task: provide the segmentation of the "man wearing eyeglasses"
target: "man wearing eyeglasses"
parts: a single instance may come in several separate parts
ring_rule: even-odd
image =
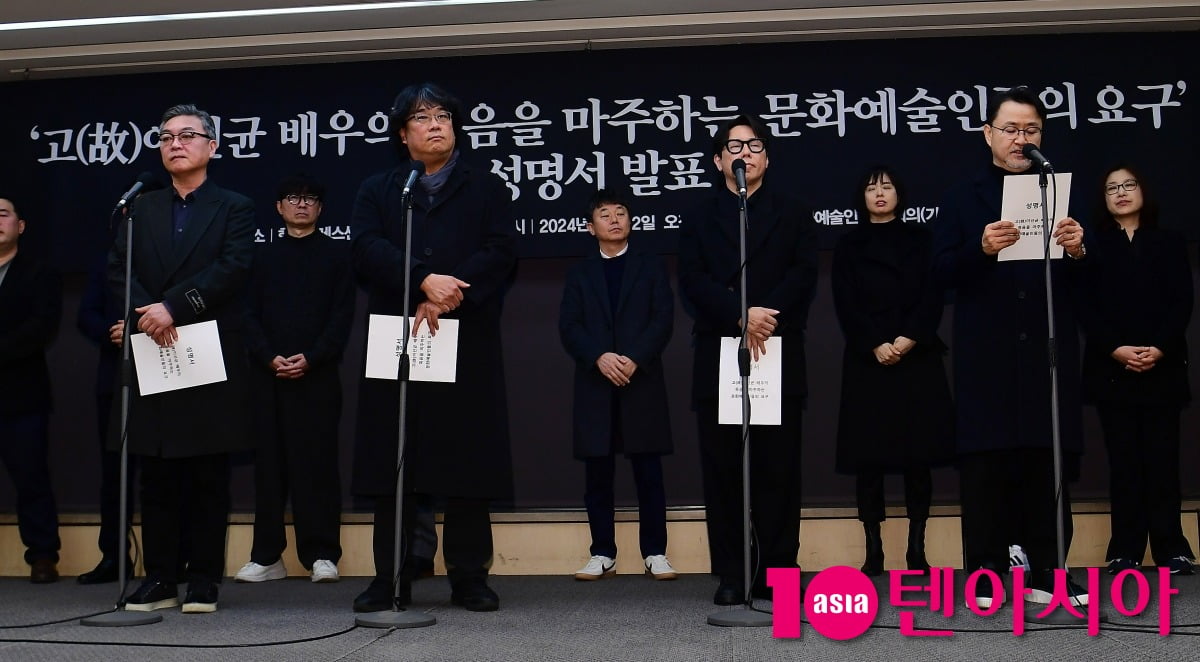
[[[255,398],[255,504],[254,539],[250,559],[234,576],[238,582],[263,582],[288,576],[281,557],[286,545],[284,515],[289,496],[294,520],[296,552],[301,564],[310,571],[313,583],[339,581],[341,496],[338,455],[342,393],[338,366],[349,335],[355,300],[348,244],[317,231],[325,196],[325,186],[306,174],[287,176],[278,186],[276,208],[284,223],[286,233],[261,248],[256,254],[249,287],[246,342],[251,362],[252,391]]]
[[[749,590],[755,598],[771,596],[765,583],[767,567],[796,568],[799,543],[801,414],[807,392],[804,341],[807,316],[817,281],[817,239],[811,214],[797,201],[765,181],[771,133],[756,116],[742,114],[721,128],[713,139],[713,161],[722,178],[716,189],[685,216],[679,247],[679,281],[685,308],[693,318],[694,358],[692,400],[697,419],[712,574],[720,579],[713,603],[723,605],[744,603],[747,588],[743,578],[742,434],[741,425],[718,425],[718,379],[721,337],[740,337],[744,326],[752,353],[757,359],[769,337],[782,337],[782,426],[751,426],[751,512],[757,547],[758,571]],[[746,256],[748,315],[742,314],[739,290],[739,201],[733,165],[738,158],[745,162],[748,220]]]
[[[132,385],[128,430],[128,452],[142,456],[141,501],[146,579],[128,600],[125,609],[147,611],[179,605],[177,583],[187,580],[188,586],[182,610],[186,613],[214,612],[224,567],[229,494],[228,453],[250,449],[247,369],[242,332],[244,325],[243,289],[253,260],[254,205],[247,197],[218,187],[208,177],[208,165],[218,146],[212,116],[192,105],[176,105],[165,112],[160,123],[160,156],[173,186],[144,194],[136,203],[132,243],[132,308],[126,329],[147,334],[161,347],[174,344],[180,326],[212,320],[217,321],[227,381],[144,396]],[[117,300],[124,301],[126,244],[124,224],[109,257],[109,281]],[[181,551],[181,521],[188,527],[188,551]],[[119,451],[120,434],[113,434],[112,443]]]
[[[390,117],[391,138],[402,165],[370,177],[360,187],[352,215],[353,265],[368,294],[368,313],[415,316],[414,332],[438,329],[440,318],[459,320],[456,381],[452,383],[413,382],[408,389],[405,488],[419,494],[444,497],[443,554],[451,587],[451,603],[474,612],[499,609],[499,596],[486,584],[493,555],[489,502],[494,499],[512,499],[512,474],[500,327],[504,295],[514,271],[516,254],[510,195],[500,179],[469,162],[458,140],[462,118],[457,100],[439,86],[427,83],[406,87],[395,99]],[[353,489],[356,494],[374,499],[374,581],[353,603],[356,612],[392,609],[399,382],[364,378],[360,385]],[[405,213],[401,189],[417,160],[423,173],[412,189],[411,309],[403,310]],[[398,578],[399,602],[409,602],[416,566],[407,558]],[[413,514],[409,497],[404,518],[406,549],[411,552]]]
[[[1020,86],[992,96],[982,134],[991,152],[991,164],[948,192],[934,227],[934,273],[946,288],[954,290],[954,384],[956,393],[958,464],[961,482],[964,569],[970,572],[983,568],[1004,574],[1009,569],[1009,545],[1021,545],[1032,570],[1026,583],[1034,589],[1030,601],[1049,603],[1053,589],[1053,570],[1057,565],[1055,476],[1052,449],[1051,386],[1048,358],[1047,302],[1042,261],[998,261],[998,251],[1023,239],[1012,221],[999,217],[1005,176],[1036,172],[1021,150],[1027,144],[1040,146],[1045,132],[1046,110],[1035,92]],[[1070,217],[1057,222],[1052,239],[1063,247],[1068,257],[1053,264],[1059,403],[1065,481],[1077,478],[1082,436],[1078,342],[1073,304],[1079,297],[1075,289],[1087,261],[1083,226]],[[1005,596],[992,594],[990,581],[980,581],[976,604],[984,609]],[[1070,506],[1063,483],[1065,544],[1069,547],[1071,527]]]

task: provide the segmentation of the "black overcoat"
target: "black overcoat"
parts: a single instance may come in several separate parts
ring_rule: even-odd
[[[8,271],[0,287],[0,394],[0,416],[50,412],[52,402],[51,386],[45,353],[57,334],[61,318],[62,295],[61,278],[57,273],[24,252],[19,251],[8,265]]]
[[[603,457],[613,452],[613,398],[617,399],[623,453],[670,453],[673,449],[661,355],[671,337],[674,313],[673,298],[665,265],[660,256],[630,251],[623,258],[626,262],[622,276],[615,317],[612,310],[602,257],[598,254],[576,263],[567,274],[560,310],[559,329],[563,345],[575,361],[573,410],[574,454],[576,458]],[[638,367],[628,385],[617,387],[600,373],[595,361],[606,351],[628,356]]]
[[[1167,229],[1139,228],[1130,241],[1121,228],[1113,227],[1096,232],[1095,241],[1101,250],[1100,258],[1090,273],[1085,321],[1087,339],[1083,369],[1085,395],[1090,402],[1131,405],[1182,406],[1190,400],[1186,333],[1193,307],[1192,276],[1186,253],[1186,240],[1178,233]],[[1127,370],[1110,356],[1121,345],[1154,346],[1164,353],[1152,370],[1140,373]]]
[[[450,274],[470,284],[460,307],[441,318],[460,320],[456,383],[409,383],[406,490],[453,497],[502,499],[512,497],[512,474],[500,327],[502,303],[515,268],[515,238],[509,193],[500,180],[459,160],[433,202],[420,185],[414,188],[410,315],[425,298],[419,284],[429,273]],[[403,315],[404,210],[400,199],[406,170],[398,168],[369,177],[359,189],[352,217],[352,247],[354,268],[362,285],[368,290],[368,314]],[[395,491],[399,398],[398,381],[362,378],[359,394],[353,488],[359,495],[387,495]]]
[[[764,184],[748,199],[747,266],[747,305],[776,309],[778,325],[773,335],[783,339],[782,391],[785,398],[801,401],[807,394],[804,342],[809,307],[815,293],[817,278],[817,237],[811,214],[799,202]],[[685,308],[694,320],[693,401],[717,398],[721,337],[740,337],[739,250],[738,196],[721,186],[685,216],[679,246],[679,283]]]
[[[864,468],[900,469],[930,465],[950,459],[953,452],[953,409],[942,357],[946,348],[937,334],[943,307],[943,292],[932,281],[930,270],[932,235],[925,227],[896,221],[864,224],[842,236],[835,248],[832,271],[832,288],[836,312],[845,340],[836,462],[838,472],[853,473]],[[896,365],[881,366],[872,350],[881,344],[893,342],[900,335],[915,341],[915,345]]]
[[[984,226],[1000,219],[1004,170],[992,165],[948,191],[934,225],[934,274],[941,286],[954,290],[953,347],[953,377],[956,412],[956,447],[959,454],[1026,448],[1050,448],[1052,436],[1046,290],[1043,261],[999,261],[981,250]],[[1059,403],[1063,451],[1077,455],[1082,449],[1079,341],[1075,307],[1083,293],[1081,285],[1091,256],[1076,261],[1066,256],[1052,262],[1052,275],[1057,342]]]
[[[209,180],[194,191],[195,206],[181,236],[173,241],[172,200],[174,193],[170,187],[141,195],[136,202],[132,254],[132,299],[129,314],[130,333],[135,333],[140,316],[132,312],[134,308],[165,301],[177,326],[215,320],[219,329],[227,381],[146,396],[139,395],[135,377],[130,406],[129,452],[166,458],[190,457],[251,449],[247,364],[243,338],[245,285],[249,276],[253,256],[254,204],[247,197],[218,187]],[[126,231],[123,223],[109,256],[109,283],[115,300],[124,302]],[[109,450],[119,450],[119,435],[110,432]],[[113,415],[110,430],[119,426],[120,415]]]

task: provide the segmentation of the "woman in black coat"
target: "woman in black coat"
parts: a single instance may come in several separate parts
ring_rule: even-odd
[[[1193,305],[1192,279],[1182,235],[1158,227],[1157,210],[1141,176],[1130,166],[1116,166],[1105,172],[1102,211],[1098,215],[1096,237],[1101,260],[1095,265],[1090,284],[1086,317],[1087,342],[1083,366],[1085,397],[1097,407],[1110,464],[1111,536],[1106,556],[1109,574],[1137,567],[1145,554],[1147,535],[1155,563],[1177,574],[1191,574],[1194,555],[1181,529],[1179,459],[1181,410],[1189,400],[1186,333]]]
[[[906,509],[910,522],[906,561],[909,569],[929,569],[923,546],[931,499],[931,466],[948,458],[952,452],[953,411],[942,356],[946,348],[937,335],[943,305],[941,290],[930,281],[931,235],[924,227],[897,220],[904,193],[894,173],[881,165],[863,175],[856,190],[859,210],[868,221],[843,236],[836,246],[833,265],[833,290],[836,313],[845,338],[836,466],[838,473],[855,474],[857,503],[866,538],[866,559],[861,571],[872,576],[882,574],[884,557],[881,536],[884,513],[883,484],[886,473],[903,473]]]

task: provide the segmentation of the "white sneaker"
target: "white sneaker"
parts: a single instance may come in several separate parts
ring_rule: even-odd
[[[246,583],[254,583],[282,579],[287,578],[287,571],[281,559],[268,566],[264,566],[252,561],[245,564],[235,575],[235,581]]]
[[[311,574],[311,579],[313,583],[329,583],[338,582],[340,578],[337,567],[333,562],[323,559],[317,559],[313,564]]]
[[[605,576],[615,573],[615,560],[609,557],[600,555],[593,555],[585,566],[573,575],[578,580],[584,580],[591,581],[600,579]]]
[[[672,580],[677,578],[677,572],[670,564],[666,556],[661,554],[644,557],[644,562],[646,573],[651,575],[656,580]]]
[[[1020,545],[1009,545],[1008,549],[1009,553],[1010,572],[1017,567],[1022,567],[1028,576],[1031,571],[1031,567],[1027,556],[1023,549]]]

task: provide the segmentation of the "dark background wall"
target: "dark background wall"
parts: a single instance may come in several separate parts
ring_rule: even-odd
[[[851,203],[850,181],[869,162],[890,162],[908,176],[913,202],[932,223],[941,193],[967,170],[986,164],[989,155],[978,132],[978,111],[938,111],[937,133],[917,132],[900,109],[891,125],[849,114],[842,129],[817,120],[818,99],[841,95],[849,106],[880,97],[894,110],[920,90],[944,103],[1021,82],[1064,104],[1048,122],[1044,146],[1061,170],[1076,173],[1071,213],[1086,218],[1099,170],[1117,157],[1142,164],[1157,184],[1167,223],[1200,240],[1191,197],[1192,161],[1200,152],[1189,83],[1196,81],[1196,33],[896,40],[522,55],[197,72],[4,84],[0,116],[0,189],[17,193],[30,226],[21,249],[41,254],[66,274],[65,322],[50,355],[58,404],[51,427],[55,488],[64,511],[92,510],[96,501],[98,456],[91,391],[94,351],[73,328],[84,268],[107,245],[107,212],[139,170],[162,174],[156,149],[145,141],[163,107],[191,100],[223,117],[221,154],[210,170],[216,182],[255,197],[264,238],[279,225],[271,201],[277,178],[300,168],[326,179],[331,191],[323,223],[345,226],[359,180],[395,162],[388,144],[351,140],[341,155],[333,139],[319,139],[312,154],[283,139],[282,125],[314,113],[323,125],[345,108],[369,138],[368,121],[404,84],[433,78],[462,96],[467,109],[485,103],[509,117],[525,100],[536,104],[547,123],[542,146],[520,147],[505,128],[496,147],[480,147],[471,158],[505,173],[517,193],[515,222],[577,217],[579,204],[597,181],[570,177],[577,158],[604,159],[607,184],[636,181],[641,156],[698,154],[703,174],[675,179],[676,160],[662,165],[655,194],[635,197],[635,214],[656,217],[656,229],[635,231],[634,241],[673,257],[676,232],[664,222],[715,181],[707,154],[711,121],[697,117],[686,140],[681,129],[639,124],[635,141],[622,126],[605,124],[599,132],[566,129],[565,110],[589,107],[592,99],[611,115],[624,99],[645,98],[647,107],[687,98],[769,115],[781,95],[795,94],[803,118],[776,119],[779,135],[772,147],[771,180],[804,195],[817,213],[822,246],[828,250],[845,227],[833,224]],[[519,273],[505,312],[505,341],[518,507],[580,507],[583,470],[570,456],[570,363],[557,340],[556,321],[562,279],[571,261],[594,245],[585,233],[522,233]],[[808,342],[811,396],[805,420],[802,492],[809,505],[852,504],[853,481],[832,472],[842,344],[829,296],[829,251],[822,251],[821,283],[812,309]],[[687,394],[690,382],[689,322],[680,307],[674,337],[666,353],[677,453],[666,461],[669,502],[674,505],[700,504],[699,471]],[[1104,498],[1108,472],[1093,412],[1089,411],[1085,471],[1073,494],[1081,498]],[[344,475],[348,475],[354,387],[361,363],[364,328],[361,314],[342,368],[348,395],[342,430]],[[234,117],[261,119],[255,158],[237,158]],[[1185,412],[1183,467],[1197,467],[1200,420]],[[1059,55],[1040,69],[1031,58],[997,71],[997,55],[1051,49]],[[235,508],[250,509],[252,493],[248,457],[236,469]],[[936,499],[956,500],[956,475],[945,468],[936,474]],[[551,161],[562,156],[566,172],[530,181],[530,163]],[[1108,88],[1121,92],[1123,121],[1101,121],[1115,97]],[[12,511],[11,482],[0,478],[0,510]],[[1185,494],[1200,495],[1200,476],[1183,471]],[[621,499],[633,503],[628,477],[622,473]],[[1137,59],[1112,58],[1114,43]],[[688,186],[669,190],[665,184],[687,180]],[[517,157],[525,166],[506,171]]]

